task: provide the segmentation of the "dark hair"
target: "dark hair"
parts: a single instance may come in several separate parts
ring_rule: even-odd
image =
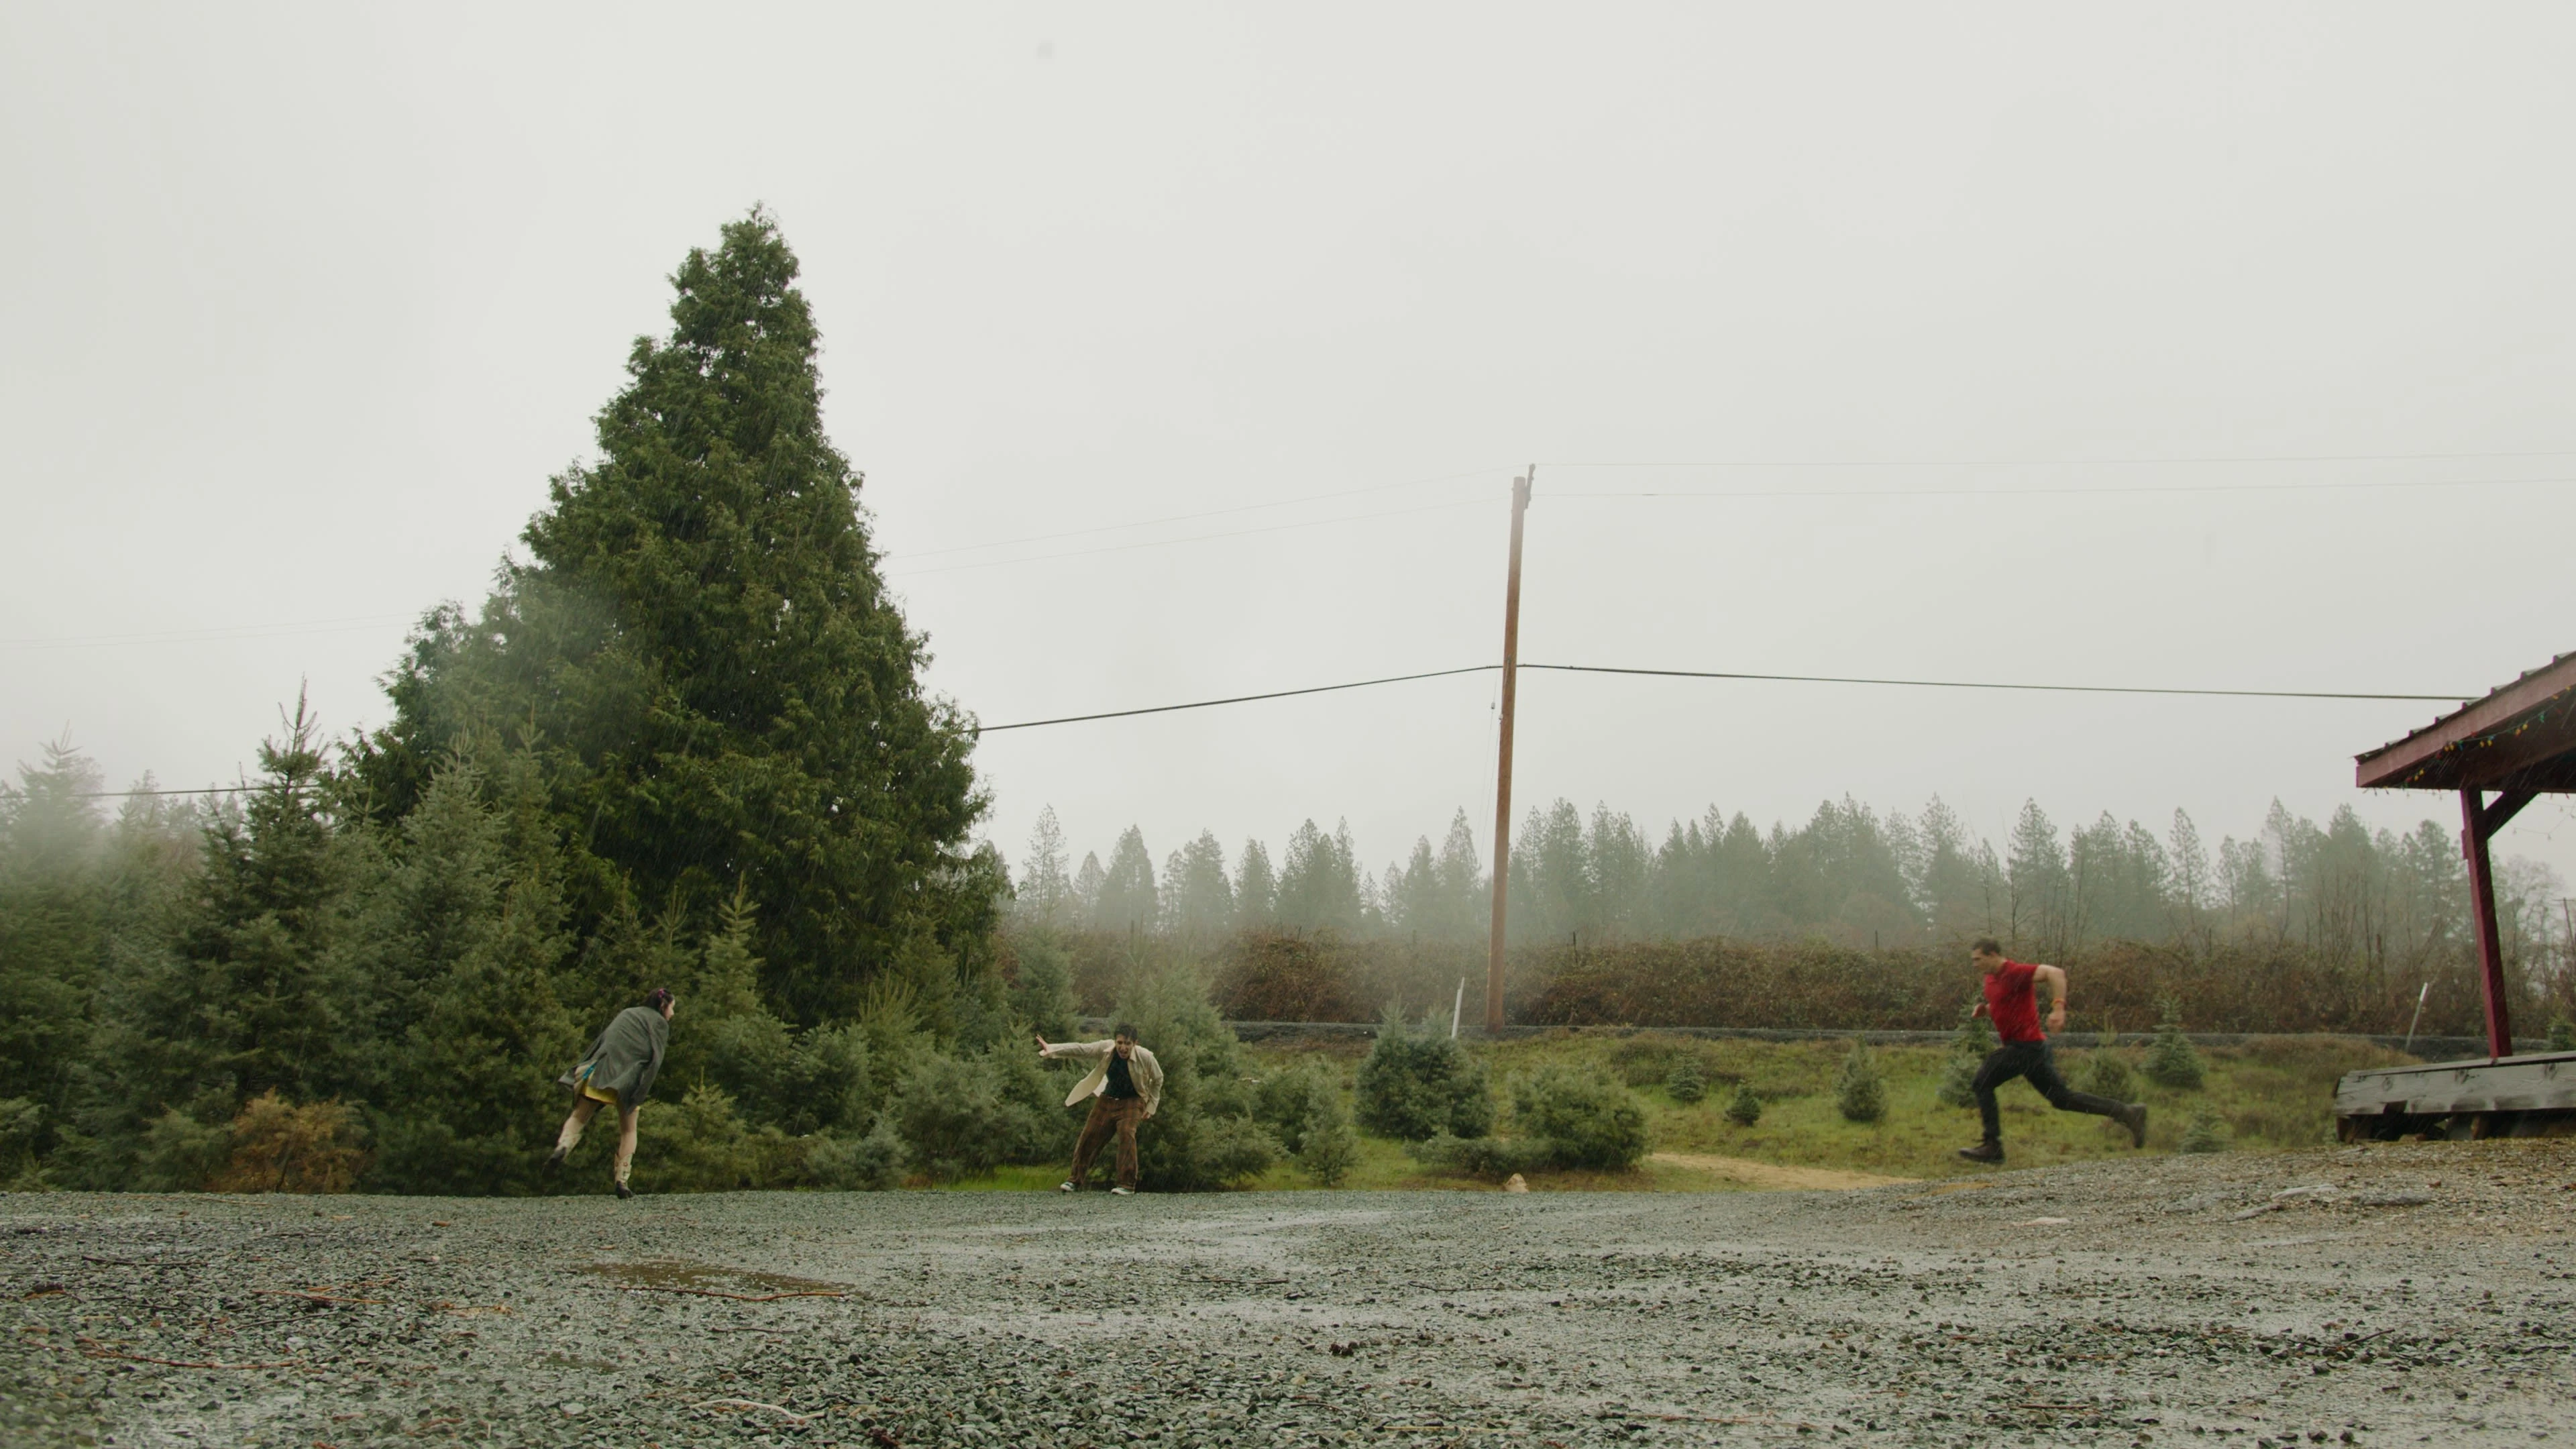
[[[1971,949],[1973,954],[1986,955],[2000,955],[2004,952],[2001,944],[1993,937],[1981,937],[1972,943]]]
[[[668,988],[658,987],[650,992],[645,999],[645,1006],[658,1012],[666,1008],[675,998],[673,993]]]
[[[1136,1041],[1138,1035],[1137,1030],[1132,1023],[1121,1022],[1116,1026],[1113,1036],[1131,1041]]]

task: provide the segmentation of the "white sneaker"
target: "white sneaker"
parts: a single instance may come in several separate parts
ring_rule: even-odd
[[[1059,1183],[1058,1192],[1071,1193],[1076,1191],[1077,1187],[1075,1183],[1069,1180]]]
[[[1112,1187],[1110,1191],[1112,1195],[1134,1195],[1134,1189],[1122,1185]]]

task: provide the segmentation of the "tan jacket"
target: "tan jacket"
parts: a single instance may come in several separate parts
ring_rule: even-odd
[[[1078,1060],[1096,1060],[1096,1064],[1068,1095],[1065,1105],[1074,1106],[1106,1092],[1108,1063],[1115,1045],[1114,1039],[1084,1043],[1054,1043],[1041,1052],[1044,1057]],[[1144,1113],[1149,1118],[1157,1111],[1163,1087],[1163,1074],[1152,1052],[1140,1044],[1133,1048],[1129,1064],[1131,1077],[1144,1105]]]

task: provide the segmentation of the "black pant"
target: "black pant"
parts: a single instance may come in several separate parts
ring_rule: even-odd
[[[1981,1113],[1985,1140],[2000,1141],[2000,1120],[1996,1094],[1997,1087],[2017,1076],[2025,1077],[2056,1109],[2118,1118],[2126,1109],[2126,1104],[2072,1089],[2054,1067],[2050,1046],[2044,1041],[2007,1043],[1986,1057],[1973,1081],[1973,1091]]]

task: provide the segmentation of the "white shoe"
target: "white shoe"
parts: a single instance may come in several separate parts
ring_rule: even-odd
[[[1122,1185],[1112,1187],[1110,1191],[1112,1195],[1134,1195],[1134,1189]]]
[[[1077,1187],[1075,1183],[1071,1181],[1066,1181],[1059,1184],[1058,1192],[1071,1193],[1076,1191]]]

